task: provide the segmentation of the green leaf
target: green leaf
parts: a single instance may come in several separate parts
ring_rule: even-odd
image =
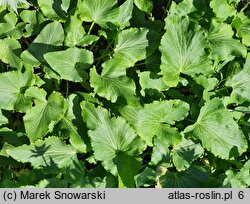
[[[1,0],[0,5],[0,6],[5,5],[11,6],[9,7],[16,12],[17,13],[18,13],[17,10],[18,4],[24,3],[25,4],[30,4],[25,0]]]
[[[226,20],[228,18],[235,15],[237,10],[235,9],[233,5],[230,5],[230,0],[213,0],[210,2],[210,6],[213,10],[213,11],[216,15],[216,16],[221,22]]]
[[[28,87],[33,85],[34,84],[34,80],[33,73],[30,71],[26,71],[23,73],[20,71],[9,71],[11,72],[0,73],[0,106],[2,109],[11,110],[16,110],[21,112],[25,112],[31,108],[32,102],[30,98],[25,95],[25,92]]]
[[[140,79],[140,81],[139,81],[142,88],[141,92],[142,96],[145,96],[145,92],[155,90],[159,91],[158,92],[166,91],[170,88],[163,82],[163,78],[157,75],[152,72],[146,71],[139,73],[138,75]]]
[[[81,0],[80,6],[78,7],[79,9],[79,11],[78,11],[82,20],[88,22],[94,22],[98,24],[102,27],[103,26],[107,26],[105,25],[109,23],[107,22],[112,22],[114,18],[111,17],[116,17],[117,15],[114,9],[112,8],[116,5],[117,1],[118,0]]]
[[[147,13],[151,13],[151,12],[153,8],[153,2],[150,0],[134,0],[135,5],[141,10],[146,12]]]
[[[161,71],[165,84],[169,86],[176,86],[180,80],[179,76],[181,73],[193,76],[200,73],[207,74],[211,72],[212,68],[209,60],[204,50],[205,41],[205,37],[200,27],[197,23],[190,22],[187,17],[180,18],[176,16],[171,16],[171,15],[166,18],[166,23],[165,28],[167,29],[166,33],[162,36],[161,44],[159,48],[162,54],[161,63]]]
[[[30,109],[23,118],[26,131],[27,134],[30,139],[30,141],[35,141],[39,138],[41,138],[45,136],[63,116],[64,104],[64,100],[63,96],[59,93],[54,91],[48,98],[48,100],[46,100],[46,91],[39,102],[37,99],[35,102],[35,106]]]
[[[20,14],[21,19],[26,23],[25,29],[25,33],[23,30],[23,37],[28,37],[32,35],[35,35],[39,33],[42,27],[41,23],[42,24],[45,20],[45,17],[39,12],[32,10],[23,10]]]
[[[204,183],[208,180],[208,174],[204,168],[196,166],[193,166],[183,172],[177,172],[175,173],[167,171],[164,176],[163,174],[159,179],[161,187],[166,188],[198,188],[202,187]],[[168,198],[170,198],[170,196],[173,196],[172,198],[174,199],[174,193],[168,195]]]
[[[204,152],[204,151],[200,144],[196,144],[190,140],[188,140],[184,139],[182,142],[177,145],[173,147],[173,162],[175,166],[178,171],[182,171],[188,168],[192,162],[201,156]]]
[[[169,12],[169,13],[178,15],[179,16],[189,16],[190,18],[191,19],[196,21],[200,20],[205,13],[207,9],[207,1],[205,0],[186,0],[177,4],[173,1],[172,3],[171,1],[171,6]]]
[[[14,12],[10,12],[3,16],[5,17],[0,16],[4,19],[1,19],[0,28],[0,36],[1,38],[11,34],[14,30],[15,30],[17,21],[18,21],[17,16]]]
[[[83,125],[80,121],[82,120],[80,119],[78,114],[80,114],[81,110],[79,106],[78,108],[79,102],[79,101],[78,97],[74,94],[72,94],[66,99],[65,104],[66,108],[67,108],[65,113],[60,122],[59,123],[60,129],[61,129],[65,130],[70,139],[70,143],[78,152],[85,153],[86,151],[86,146],[85,144],[82,136],[83,136],[79,129],[80,129],[79,125]]]
[[[167,101],[155,101],[150,104],[145,104],[143,108],[135,108],[130,106],[124,107],[121,111],[122,116],[132,125],[134,126],[138,134],[146,141],[147,145],[151,146],[153,145],[152,140],[154,136],[159,137],[163,136],[168,137],[169,142],[172,142],[180,140],[180,135],[174,133],[177,131],[169,125],[174,125],[175,121],[179,121],[183,119],[187,116],[189,109],[189,105],[183,101],[177,100],[171,100]]]
[[[245,188],[249,187],[250,183],[250,160],[248,160],[244,165],[244,167],[239,170],[241,171],[235,172],[230,169],[225,172],[226,176],[227,176],[223,182],[223,187],[230,188]]]
[[[8,123],[8,119],[3,115],[1,109],[0,110],[0,126]]]
[[[250,21],[248,17],[241,13],[237,15],[237,16],[234,20],[232,24],[232,25],[237,31],[237,37],[243,38],[242,39],[242,43],[246,45],[246,46],[250,46]]]
[[[128,188],[134,188],[135,186],[135,181],[134,177],[138,174],[138,172],[141,168],[140,162],[138,160],[131,156],[129,156],[121,152],[122,153],[118,153],[114,160],[114,161],[117,166],[118,174],[120,179],[120,183],[118,185],[119,188],[125,187]]]
[[[72,160],[76,160],[76,151],[72,146],[64,144],[58,137],[50,137],[43,140],[39,140],[34,143],[32,143],[29,145],[25,145],[17,147],[7,150],[8,154],[15,159],[20,162],[26,163],[27,162],[31,163],[32,166],[37,169],[42,169],[49,172],[53,172],[59,169],[65,168],[69,166],[71,164]]]
[[[84,113],[83,118],[87,123],[93,124],[93,121],[98,121],[98,126],[92,126],[96,128],[93,130],[89,130],[88,133],[90,137],[92,147],[93,147],[95,159],[102,161],[104,168],[112,173],[112,174],[117,175],[117,167],[113,161],[117,156],[120,152],[125,154],[128,156],[134,157],[139,156],[144,149],[145,145],[143,141],[138,137],[130,126],[126,123],[124,119],[120,117],[111,119],[103,120],[104,111],[99,111],[101,110],[95,108],[87,102],[84,102],[82,108]],[[89,111],[91,115],[86,115]],[[84,115],[88,117],[86,119]],[[87,110],[88,106],[90,108]],[[120,161],[116,161],[116,163]]]
[[[227,83],[226,81],[226,86],[229,86],[233,88],[233,90],[231,94],[232,102],[244,101],[246,100],[250,102],[250,54],[248,54],[247,57],[246,62],[243,69],[239,72],[232,76],[232,78],[228,79]]]
[[[63,51],[51,52],[48,53],[44,55],[45,60],[46,60],[53,70],[55,70],[61,77],[63,79],[69,80],[75,82],[80,82],[87,79],[87,74],[85,70],[90,67],[90,66],[93,62],[93,56],[92,52],[84,49],[74,48],[70,48]]]
[[[45,0],[47,1],[42,0],[38,0],[37,2],[40,8],[47,18],[54,20],[62,20],[66,19],[67,15],[67,11],[70,5],[70,0]]]
[[[169,147],[170,147],[175,144],[177,144],[180,142],[181,142],[182,137],[178,131],[176,130],[178,129],[171,128],[172,132],[169,131],[169,135],[174,138],[175,136],[176,140],[173,145],[172,143],[171,145],[171,141],[169,141],[168,137],[164,136],[166,135],[161,135],[157,137],[154,138],[153,148],[151,158],[151,163],[155,165],[158,165],[162,163],[165,164],[165,163],[170,164],[171,160],[171,152]]]
[[[108,100],[109,100],[113,103],[117,101],[118,97],[122,97],[126,100],[128,104],[135,104],[139,103],[135,95],[135,89],[136,89],[134,81],[126,76],[121,76],[121,74],[115,71],[110,73],[108,71],[104,74],[103,71],[101,75],[98,74],[95,68],[91,68],[90,73],[90,83],[94,90],[99,96],[104,97]],[[114,65],[109,65],[112,66]]]
[[[102,124],[107,125],[107,121],[109,121],[110,116],[109,112],[105,109],[99,106],[96,108],[92,103],[85,101],[84,100],[81,104],[82,112],[82,116],[87,125],[88,128],[92,130],[98,129],[96,128],[102,125]]]
[[[59,50],[64,40],[64,31],[60,22],[52,22],[45,26],[38,36],[36,38],[30,45],[27,50],[23,52],[21,56],[23,60],[33,65],[37,65],[38,66],[42,63],[46,63],[46,62],[44,58],[44,54],[55,51]]]
[[[118,36],[118,41],[115,47],[114,52],[114,57],[123,60],[127,65],[128,63],[128,67],[133,67],[136,62],[144,59],[152,54],[158,45],[159,36],[158,33],[149,30],[145,28],[129,28],[131,29],[123,30]]]
[[[21,48],[21,46],[18,41],[12,38],[6,38],[2,40],[0,38],[0,51],[1,49],[0,56],[0,60],[1,60],[6,63],[13,67],[20,69],[22,66],[22,62],[20,58],[20,55],[22,51]]]
[[[213,20],[212,21],[210,29],[207,34],[207,38],[211,49],[211,53],[210,55],[211,59],[218,60],[216,61],[225,60],[230,56],[228,55],[241,56],[246,57],[247,51],[246,47],[239,40],[233,39],[234,32],[233,31],[231,26],[225,23],[218,23],[217,21]]]
[[[226,159],[235,158],[245,152],[247,148],[247,141],[239,127],[229,112],[225,108],[221,100],[217,99],[214,99],[206,103],[201,109],[199,116],[195,124],[187,127],[185,130],[185,132],[190,134],[193,137],[198,138],[201,142],[203,147],[212,152],[216,156],[221,157],[219,158]]]
[[[156,174],[154,170],[148,167],[146,167],[141,173],[135,176],[136,185],[137,189],[139,187],[146,187],[155,186],[156,182]]]
[[[120,29],[124,29],[125,27],[129,26],[130,22],[129,22],[132,16],[133,6],[133,0],[129,0],[125,1],[119,8],[119,11],[118,20],[120,27]]]
[[[71,47],[75,47],[77,45],[81,45],[81,41],[83,40],[86,33],[84,27],[82,25],[82,21],[76,16],[78,15],[73,15],[75,16],[71,16],[69,21],[66,25],[65,29],[66,35],[65,40],[64,42],[66,46]]]

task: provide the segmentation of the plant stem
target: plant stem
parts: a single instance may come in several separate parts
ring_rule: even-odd
[[[95,24],[95,22],[92,22],[92,23],[87,34],[88,36],[90,34]]]

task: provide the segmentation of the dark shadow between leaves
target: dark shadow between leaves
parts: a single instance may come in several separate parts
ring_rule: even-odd
[[[61,46],[56,46],[48,44],[40,43],[34,43],[36,42],[32,43],[29,47],[27,51],[36,59],[41,63],[47,65],[48,67],[48,65],[45,59],[44,58],[44,54],[49,53],[47,52],[52,52],[61,50]]]
[[[60,18],[65,19],[67,18],[67,14],[62,8],[62,0],[54,0],[53,5],[52,3],[52,8],[55,12]]]
[[[229,158],[235,157],[233,158],[235,158],[239,156],[239,151],[237,146],[233,146],[230,151],[229,154]]]

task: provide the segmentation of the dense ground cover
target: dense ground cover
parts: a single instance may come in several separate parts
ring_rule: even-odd
[[[250,34],[249,1],[231,0],[186,0],[180,1],[152,0],[0,0],[0,187],[198,187],[250,187],[250,154],[249,150],[250,132]]]

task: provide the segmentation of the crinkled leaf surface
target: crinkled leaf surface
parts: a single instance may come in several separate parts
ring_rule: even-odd
[[[112,160],[116,158],[118,153],[121,152],[129,156],[136,157],[144,150],[145,146],[144,142],[137,136],[132,128],[128,125],[124,119],[120,117],[116,118],[108,118],[107,120],[103,120],[104,110],[99,113],[99,109],[95,108],[87,102],[83,102],[82,105],[83,113],[83,117],[85,121],[91,125],[94,121],[98,120],[98,126],[93,126],[94,130],[89,130],[88,134],[89,134],[91,140],[91,144],[93,148],[95,157],[97,160],[101,161],[105,169],[116,175],[117,173],[117,167]],[[86,111],[91,113],[91,115],[86,114]],[[88,118],[90,118],[90,122],[88,122]],[[101,117],[98,117],[100,113]],[[90,107],[90,109],[87,108]]]
[[[210,29],[207,34],[207,38],[209,43],[210,43],[211,51],[210,57],[215,60],[226,60],[229,55],[240,56],[246,57],[247,51],[246,47],[238,40],[232,38],[234,34],[234,33],[231,26],[225,23],[219,23],[215,20],[213,20]]]
[[[46,98],[46,92],[41,96],[41,100],[37,100],[35,106],[30,109],[26,114],[24,117],[24,123],[26,131],[27,134],[31,141],[35,141],[39,138],[43,137],[48,133],[50,129],[49,128],[59,121],[62,117],[63,115],[64,105],[64,101],[63,97],[60,93],[56,92],[51,93],[47,101]]]
[[[122,115],[130,124],[134,126],[138,134],[146,141],[147,145],[151,146],[153,145],[152,140],[154,136],[159,137],[163,135],[170,138],[168,140],[173,142],[176,140],[180,140],[180,136],[176,138],[171,136],[179,136],[171,133],[176,131],[169,126],[175,124],[175,121],[179,121],[183,119],[187,116],[189,109],[189,105],[183,101],[177,100],[170,100],[168,101],[156,101],[150,104],[146,104],[143,108],[138,109],[131,106],[124,107],[121,111]]]
[[[33,65],[38,65],[46,62],[44,58],[44,54],[55,51],[59,50],[59,49],[62,44],[64,40],[64,31],[60,22],[52,22],[45,26],[38,36],[36,38],[30,45],[27,50],[22,53],[22,59],[27,61],[28,62]]]
[[[21,46],[18,41],[12,38],[6,38],[2,40],[0,40],[0,51],[1,49],[0,56],[0,60],[1,60],[6,63],[11,65],[12,66],[20,69],[22,65],[21,59],[20,58],[21,50]]]
[[[234,120],[231,114],[225,108],[221,100],[217,99],[213,99],[205,104],[201,109],[199,116],[195,124],[187,127],[185,131],[190,133],[192,137],[198,138],[201,142],[203,147],[212,152],[216,156],[225,159],[233,158],[238,156],[245,152],[247,148],[247,142],[245,137],[243,133],[239,128],[238,124]]]
[[[87,74],[85,70],[90,67],[90,66],[93,62],[93,56],[92,52],[84,49],[74,48],[70,48],[64,51],[50,52],[44,55],[45,60],[46,60],[51,67],[53,69],[60,75],[62,79],[64,79],[76,82],[80,82],[85,79],[87,78]]]
[[[226,85],[232,87],[233,91],[231,94],[231,97],[233,100],[237,100],[234,102],[242,101],[242,99],[245,100],[250,101],[250,54],[248,54],[244,68],[239,72],[234,75],[233,76],[233,77],[226,82]]]
[[[195,23],[190,22],[187,17],[179,18],[181,17],[173,16],[169,15],[166,19],[166,26],[165,24],[166,31],[161,40],[161,44],[159,48],[162,54],[161,63],[161,71],[165,84],[169,86],[176,86],[180,80],[179,77],[180,73],[186,74],[191,76],[199,73],[203,73],[205,74],[210,72],[211,68],[209,60],[205,52],[204,47],[206,43],[204,34],[199,25]],[[192,27],[192,29],[188,28]]]
[[[32,143],[29,145],[25,145],[17,147],[7,150],[8,154],[12,157],[18,161],[25,163],[27,162],[31,163],[32,166],[37,169],[42,169],[44,168],[50,171],[68,167],[71,164],[72,160],[76,160],[76,151],[72,146],[64,144],[58,137],[50,137],[43,140],[39,140],[34,143]]]
[[[20,71],[11,71],[9,72],[1,73],[0,76],[0,106],[2,109],[11,110],[17,110],[21,112],[25,112],[31,108],[32,103],[31,99],[26,96],[25,95],[25,91],[28,87],[33,85],[34,83],[33,72],[32,74],[29,70],[23,73]]]
[[[241,13],[237,15],[237,18],[235,18],[232,24],[232,26],[236,28],[237,32],[237,36],[241,38],[242,38],[242,43],[246,45],[246,46],[250,46],[250,19],[246,16]]]

